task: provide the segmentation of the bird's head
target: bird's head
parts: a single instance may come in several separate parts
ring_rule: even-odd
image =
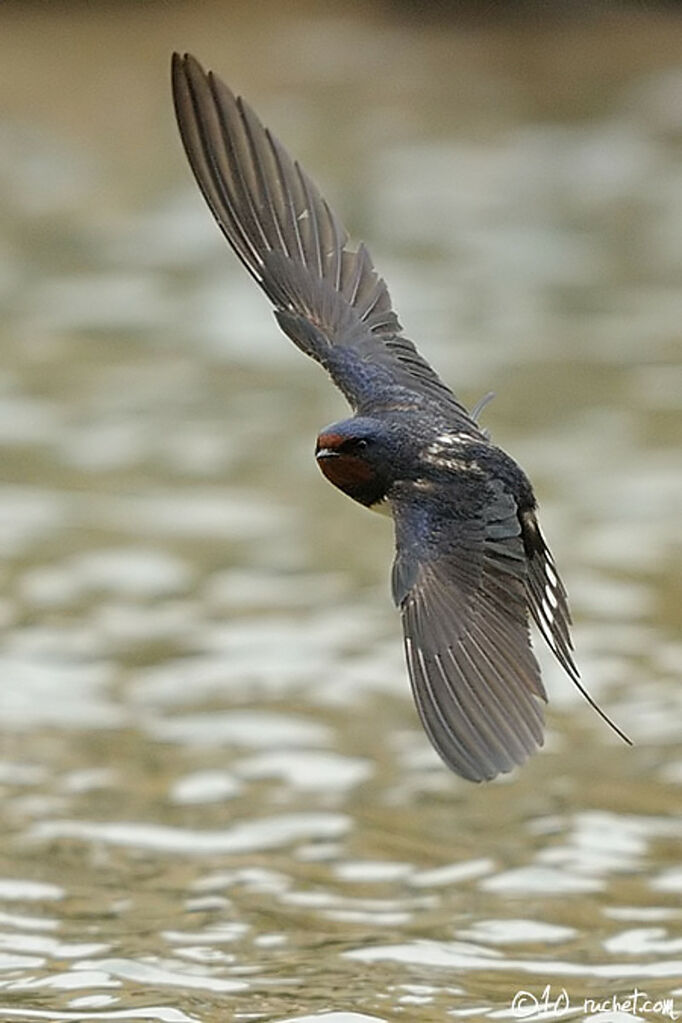
[[[316,445],[315,456],[321,471],[331,483],[355,500],[369,508],[378,504],[386,497],[389,486],[395,477],[396,440],[381,422],[368,417],[356,417],[327,427],[319,434]]]

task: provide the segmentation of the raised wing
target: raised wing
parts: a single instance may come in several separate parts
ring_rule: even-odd
[[[362,412],[393,404],[423,404],[425,400],[444,405],[459,422],[459,428],[480,437],[480,431],[467,412],[402,332],[385,283],[376,273],[365,245],[350,251],[347,232],[303,170],[240,97],[235,97],[223,82],[189,55],[173,54],[172,79],[176,115],[185,151],[199,186],[217,222],[235,253],[272,302],[279,325],[298,347],[323,365],[356,411]]]
[[[474,782],[490,779],[520,764],[543,743],[543,702],[547,702],[538,664],[531,650],[527,606],[527,563],[515,501],[501,484],[491,484],[489,499],[474,518],[459,520],[451,514],[441,520],[425,510],[423,502],[394,503],[397,550],[393,571],[394,598],[401,608],[407,661],[413,694],[422,723],[436,751],[454,772]]]

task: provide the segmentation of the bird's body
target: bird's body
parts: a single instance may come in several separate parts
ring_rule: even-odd
[[[580,686],[569,633],[570,618],[565,591],[537,522],[535,497],[529,480],[513,459],[496,446],[403,334],[387,290],[363,245],[351,251],[345,230],[309,178],[247,106],[192,57],[173,58],[173,85],[176,113],[185,150],[201,190],[231,247],[274,305],[278,325],[299,348],[322,365],[352,405],[353,417],[325,428],[318,437],[316,456],[324,476],[358,503],[392,515],[397,540],[391,590],[402,615],[408,670],[420,718],[438,754],[458,775],[479,781],[512,769],[542,744],[544,689],[530,643],[529,616],[533,617],[549,646],[574,682]]]

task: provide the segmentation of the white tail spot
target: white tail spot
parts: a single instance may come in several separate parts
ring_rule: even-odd
[[[547,599],[544,596],[541,603],[543,613],[550,624],[553,624],[554,618],[554,611]]]

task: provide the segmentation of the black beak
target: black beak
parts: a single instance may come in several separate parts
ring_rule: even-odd
[[[338,457],[338,452],[332,449],[328,448],[321,448],[316,451],[315,457],[318,461],[322,461],[331,458]]]

